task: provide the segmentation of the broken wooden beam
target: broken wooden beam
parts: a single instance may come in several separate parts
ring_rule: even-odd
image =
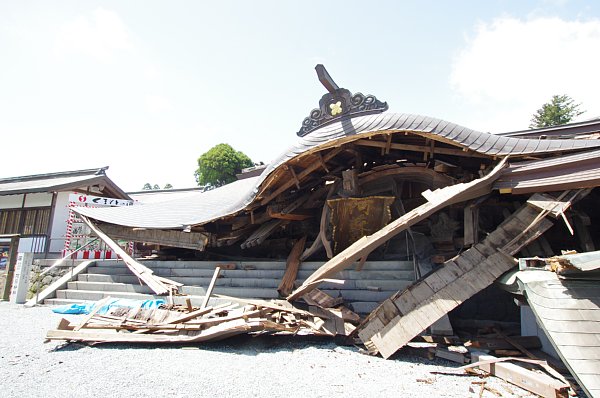
[[[203,251],[208,243],[209,238],[206,234],[198,232],[187,232],[175,230],[145,229],[133,228],[111,224],[102,224],[101,229],[108,235],[115,239],[120,239],[138,242],[143,242],[173,247],[186,248],[194,250]]]
[[[220,273],[221,269],[218,265],[214,270],[213,276],[207,289],[205,293],[205,296],[203,301],[200,307],[200,310],[205,309],[207,306],[210,299],[210,297],[215,286]]]
[[[152,270],[136,261],[112,239],[106,234],[87,217],[81,214],[79,215],[81,219],[88,225],[91,230],[111,248],[113,252],[119,256],[130,270],[142,281],[154,291],[158,295],[163,295],[167,294],[171,291],[177,291],[181,284],[164,278],[159,278],[154,275]]]
[[[384,358],[388,358],[400,348],[440,318],[477,293],[491,284],[502,274],[516,265],[515,258],[509,257],[553,225],[551,221],[540,217],[538,212],[526,204],[506,220],[482,242],[467,250],[421,280],[394,295],[371,313],[358,328],[358,334],[361,339],[371,350],[379,351]]]
[[[535,372],[518,365],[508,362],[511,358],[499,358],[489,355],[473,353],[473,362],[470,367],[476,366],[481,369],[493,375],[545,398],[567,398],[569,395],[570,386],[546,374]],[[522,359],[514,358],[513,359],[529,362]],[[546,361],[538,361],[543,363]]]
[[[304,283],[287,298],[291,301],[297,299],[317,286],[321,280],[332,276],[336,273],[348,267],[361,258],[367,255],[373,250],[396,235],[442,208],[454,203],[460,202],[477,197],[489,192],[492,184],[499,176],[501,170],[505,167],[508,158],[504,158],[487,176],[467,183],[459,184],[436,190],[425,195],[429,201],[395,220],[372,235],[363,237],[351,245],[322,266],[306,279]]]
[[[277,289],[281,296],[287,296],[293,290],[299,268],[301,262],[300,257],[304,249],[306,242],[307,237],[305,235],[295,243],[287,259],[286,264],[286,269],[283,277]]]

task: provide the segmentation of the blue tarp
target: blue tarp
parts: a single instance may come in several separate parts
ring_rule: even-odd
[[[166,304],[166,301],[162,299],[146,300],[141,300],[123,299],[115,298],[107,303],[96,312],[99,314],[105,314],[110,308],[119,307],[127,307],[131,308],[140,307],[145,309],[152,308],[157,308],[162,304]],[[88,314],[93,310],[97,302],[91,303],[69,304],[56,307],[52,309],[53,312],[63,314]]]

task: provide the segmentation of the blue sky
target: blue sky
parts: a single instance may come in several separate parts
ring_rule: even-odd
[[[532,114],[554,94],[570,94],[587,111],[580,119],[600,116],[600,1],[328,1],[212,1],[0,1],[0,130],[3,141],[1,177],[106,166],[110,177],[125,190],[138,190],[147,182],[179,188],[195,185],[193,174],[198,156],[222,141],[247,154],[255,161],[269,162],[293,142],[301,122],[325,92],[315,76],[314,65],[323,63],[340,86],[388,101],[390,112],[416,113],[445,119],[478,130],[496,132],[527,128]]]

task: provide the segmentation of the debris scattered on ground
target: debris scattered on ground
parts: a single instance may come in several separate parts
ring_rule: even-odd
[[[354,325],[344,321],[342,310],[313,307],[311,312],[294,307],[285,301],[237,300],[237,303],[225,303],[198,309],[188,312],[182,312],[182,306],[144,309],[140,307],[111,307],[105,314],[100,314],[93,310],[78,324],[62,319],[56,329],[48,331],[46,338],[50,340],[63,340],[95,343],[112,342],[167,343],[200,342],[214,341],[240,334],[250,333],[255,334],[270,333],[300,335],[334,336],[339,335],[346,336],[354,330]],[[93,308],[98,309],[105,305],[100,303]]]

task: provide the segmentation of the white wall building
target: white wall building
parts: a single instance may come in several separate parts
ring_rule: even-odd
[[[106,176],[107,166],[103,168],[14,177],[0,178],[0,234],[21,234],[19,252],[35,252],[37,258],[51,258],[60,256],[65,244],[69,214],[69,195],[75,193],[120,199],[130,199],[128,195]],[[8,251],[9,239],[0,239],[0,251]]]

